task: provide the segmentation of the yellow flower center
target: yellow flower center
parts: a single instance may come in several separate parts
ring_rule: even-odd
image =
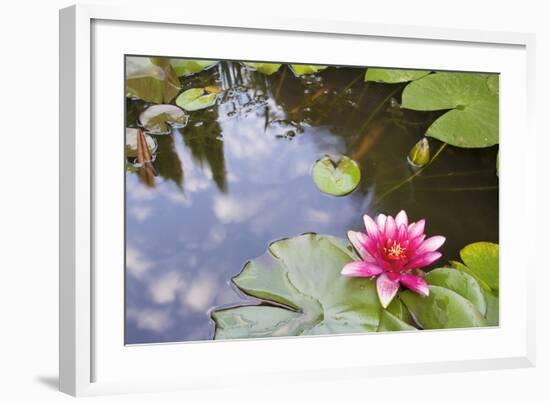
[[[393,241],[392,245],[389,247],[385,248],[386,255],[390,258],[393,259],[401,259],[405,257],[406,257],[406,250],[405,248],[401,246],[401,244],[396,241]]]

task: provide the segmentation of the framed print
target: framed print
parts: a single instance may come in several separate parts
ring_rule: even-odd
[[[536,141],[529,124],[533,107],[533,37],[529,35],[263,18],[231,22],[150,10],[79,6],[61,10],[61,135],[60,390],[77,395],[238,385],[243,375],[259,383],[286,380],[313,380],[358,375],[400,374],[411,368],[426,372],[530,366],[534,363],[532,255],[529,238],[523,234],[534,226],[534,163],[528,143]]]

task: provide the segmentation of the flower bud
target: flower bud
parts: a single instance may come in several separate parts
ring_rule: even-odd
[[[409,153],[407,158],[409,163],[415,168],[419,168],[425,166],[430,160],[430,150],[428,141],[426,137],[417,142],[413,147]]]

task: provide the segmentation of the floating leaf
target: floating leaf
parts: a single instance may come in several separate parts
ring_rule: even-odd
[[[475,279],[466,273],[452,268],[438,268],[429,272],[426,276],[426,280],[429,284],[447,288],[453,291],[467,299],[473,304],[474,304],[482,315],[486,315],[487,307],[483,291]]]
[[[495,74],[494,74],[487,76],[487,84],[492,93],[499,95],[499,75]]]
[[[170,63],[175,72],[175,74],[179,77],[191,75],[212,67],[218,63],[218,61],[212,60],[197,60],[179,59],[175,59],[170,59]]]
[[[434,73],[412,82],[404,89],[402,96],[402,107],[415,110],[444,110],[451,109],[436,120],[428,129],[426,135],[436,138],[451,145],[468,148],[477,148],[491,146],[499,142],[499,129],[498,96],[488,84],[488,78],[487,74],[462,73]]]
[[[176,104],[185,110],[190,111],[194,111],[210,107],[216,103],[216,93],[211,93],[205,88],[193,88],[185,91],[180,95],[176,98]]]
[[[139,129],[131,128],[126,128],[126,156],[131,158],[137,156],[138,142],[138,133]],[[145,134],[145,139],[150,153],[153,154],[157,151],[157,142],[152,136]]]
[[[315,163],[312,172],[312,177],[315,184],[320,191],[337,196],[341,196],[349,194],[356,188],[360,181],[361,177],[361,173],[359,165],[353,160],[346,156],[342,156],[340,160],[336,163],[328,156],[324,156]]]
[[[475,278],[478,283],[482,289],[482,290],[486,291],[491,292],[491,288],[484,282],[478,279],[474,273],[466,266],[462,263],[455,261],[450,261],[451,266],[455,268],[460,271],[464,272]]]
[[[391,69],[378,68],[368,68],[365,74],[365,81],[381,82],[386,83],[400,83],[404,82],[413,81],[428,75],[431,71],[421,70]]]
[[[259,72],[266,75],[271,75],[278,71],[281,66],[281,64],[269,63],[259,63],[247,62],[243,62],[242,64],[251,69]]]
[[[426,275],[426,280],[430,286],[430,295],[425,299],[410,291],[403,292],[400,297],[420,326],[427,329],[435,328],[494,326],[499,324],[498,274],[498,244],[483,242],[478,242],[469,245],[462,249],[460,253],[465,264],[458,262],[450,262],[454,268],[442,268],[434,269]]]
[[[290,66],[292,70],[296,76],[309,75],[314,74],[327,68],[327,66],[313,65],[312,65],[291,64]]]
[[[153,59],[154,63],[147,57],[126,57],[126,91],[128,95],[137,97],[145,101],[155,103],[169,103],[179,92],[181,88],[179,81],[167,59]]]
[[[187,124],[188,116],[177,106],[167,104],[155,105],[149,107],[139,115],[140,125],[147,129],[148,133],[158,135],[169,134],[171,131],[170,127],[171,125],[183,127]]]
[[[378,299],[374,281],[360,278],[349,278],[340,274],[343,265],[352,260],[354,256],[348,243],[333,237],[313,234],[305,234],[300,236],[277,241],[270,245],[267,253],[247,263],[241,273],[232,279],[235,285],[246,294],[277,305],[263,306],[241,306],[212,312],[212,318],[216,324],[215,339],[347,333],[378,331],[381,325],[386,330],[414,329],[394,315],[382,317],[383,311]]]
[[[423,297],[411,291],[405,291],[400,294],[400,298],[405,304],[414,317],[417,323],[424,329],[459,328],[470,327],[482,327],[488,325],[487,321],[474,304],[457,293],[447,288],[431,285],[429,285],[430,293],[428,297]]]
[[[488,242],[477,242],[468,245],[460,251],[460,255],[464,263],[475,278],[484,283],[493,291],[499,292],[499,246],[496,244]]]
[[[380,323],[378,329],[379,332],[392,331],[400,331],[415,330],[417,328],[401,320],[392,314],[385,310],[381,314]]]
[[[489,326],[499,326],[499,297],[492,293],[487,291],[483,291],[486,300],[487,310],[485,316]]]
[[[391,302],[385,310],[393,315],[399,319],[410,325],[414,325],[414,322],[408,310],[401,300],[397,296]]]

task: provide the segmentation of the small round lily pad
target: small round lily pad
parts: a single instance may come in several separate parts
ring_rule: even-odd
[[[137,156],[137,139],[138,129],[134,128],[126,128],[126,156],[131,158]],[[146,142],[150,153],[153,154],[156,152],[158,146],[156,141],[151,135],[145,134]]]
[[[213,106],[216,102],[217,93],[212,91],[208,88],[192,88],[185,91],[176,98],[176,104],[182,108],[187,111],[194,111],[204,109]]]
[[[160,105],[154,105],[149,107],[139,115],[139,120],[141,125],[146,129],[149,134],[160,135],[171,134],[171,126],[184,127],[187,123],[188,117],[183,110],[176,106],[168,104],[162,104]]]
[[[319,190],[325,193],[336,196],[343,196],[352,192],[359,184],[361,177],[361,171],[359,165],[353,160],[346,156],[342,156],[336,163],[330,156],[326,155],[315,162],[312,172],[312,177],[315,184]]]

